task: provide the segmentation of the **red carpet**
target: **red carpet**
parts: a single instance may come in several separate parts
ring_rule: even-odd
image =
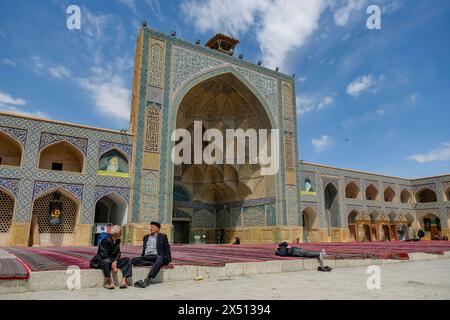
[[[244,244],[240,245],[175,245],[171,246],[172,254],[172,261],[174,266],[180,265],[223,266],[227,263],[252,262],[260,262],[273,260],[300,259],[291,257],[285,258],[275,256],[274,251],[276,244]],[[441,254],[445,251],[450,251],[450,242],[444,241],[395,242],[345,243],[325,243],[295,244],[305,249],[315,251],[326,250],[328,259],[362,259],[366,258],[379,259],[408,259],[408,253],[421,252]],[[31,271],[58,270],[64,270],[71,265],[76,265],[83,269],[88,269],[90,260],[96,252],[97,247],[36,247],[32,248],[3,248],[22,260]],[[142,247],[122,246],[122,257],[135,257],[141,254]]]

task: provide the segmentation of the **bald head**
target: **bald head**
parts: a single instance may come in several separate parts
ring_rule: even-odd
[[[118,239],[122,236],[121,235],[122,230],[121,226],[117,225],[115,225],[111,227],[110,233],[113,238]]]

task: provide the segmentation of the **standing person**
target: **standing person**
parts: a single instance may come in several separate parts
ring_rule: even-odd
[[[161,227],[160,223],[156,222],[151,222],[150,227],[150,234],[143,237],[143,249],[141,257],[136,257],[131,260],[132,264],[136,266],[152,266],[146,279],[137,281],[133,286],[140,288],[147,288],[151,283],[151,279],[155,278],[163,265],[168,265],[171,261],[171,254],[170,247],[167,236],[164,234],[159,232]]]
[[[121,258],[120,244],[122,231],[120,226],[114,225],[111,229],[109,234],[99,243],[97,254],[92,259],[90,263],[90,267],[96,269],[102,269],[105,277],[104,286],[107,289],[115,289],[114,282],[111,276],[111,272],[118,274],[118,269],[121,269],[123,275],[119,287],[122,289],[127,288],[127,283],[126,279],[132,277],[132,267],[130,258]]]

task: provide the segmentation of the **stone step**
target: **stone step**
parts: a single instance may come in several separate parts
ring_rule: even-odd
[[[162,269],[155,280],[157,282],[172,282],[192,280],[197,277],[210,278],[225,278],[274,273],[308,271],[317,270],[318,264],[316,259],[302,259],[298,260],[282,260],[262,262],[240,263],[231,263],[221,267],[193,266],[177,266],[173,269]],[[69,290],[69,287],[75,283],[69,281],[74,272],[58,270],[60,271],[46,271],[32,272],[28,280],[0,280],[0,294],[19,293],[30,291]],[[409,253],[410,260],[357,259],[324,260],[324,264],[334,268],[339,268],[400,263],[410,261],[418,261],[444,259],[450,259],[450,250],[442,255],[422,253]],[[101,270],[88,269],[90,270],[79,270],[81,283],[81,288],[94,288],[103,286],[103,275]],[[133,282],[146,277],[149,271],[149,267],[133,267]]]

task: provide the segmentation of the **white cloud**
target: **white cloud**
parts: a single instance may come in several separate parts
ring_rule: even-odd
[[[16,65],[16,62],[13,60],[6,58],[5,57],[2,61],[2,64],[9,65],[13,67],[17,66]]]
[[[0,91],[0,104],[5,105],[26,105],[27,103],[27,101],[23,99],[19,98],[13,98],[10,94]]]
[[[28,103],[25,99],[19,98],[13,98],[10,94],[0,91],[0,110],[12,113],[20,114],[37,117],[46,118],[51,118],[47,113],[40,111],[35,111],[23,110],[17,106],[24,106]]]
[[[338,9],[337,9],[334,15],[334,20],[336,24],[340,26],[344,26],[348,24],[351,19],[351,17],[355,12],[363,9],[367,4],[367,0],[348,0],[343,3],[345,4]]]
[[[46,113],[47,112],[37,111],[33,111],[23,110],[23,109],[12,106],[6,105],[0,103],[0,110],[3,111],[12,113],[16,114],[20,114],[33,117],[44,118],[50,119],[52,117]]]
[[[409,160],[413,160],[422,163],[437,161],[449,161],[450,159],[450,143],[448,142],[444,142],[441,147],[437,148],[425,153],[421,154],[412,155],[408,157]]]
[[[330,95],[325,96],[321,95],[302,95],[297,97],[296,103],[297,105],[297,112],[300,116],[308,112],[319,110],[323,109],[330,106],[334,103],[334,97]]]
[[[370,74],[362,76],[361,76],[356,79],[347,86],[346,92],[350,95],[355,97],[366,91],[370,90],[374,93],[375,93],[379,90],[378,86],[384,81],[384,76],[382,75],[377,79],[375,78]]]
[[[319,102],[318,107],[319,110],[324,108],[334,103],[334,98],[330,96],[326,96]]]
[[[60,65],[53,67],[49,67],[48,70],[51,76],[58,79],[66,78],[70,76],[71,74],[70,70],[67,68],[61,65]]]
[[[130,112],[131,90],[126,85],[125,79],[116,73],[114,68],[109,69],[105,69],[97,67],[92,68],[92,75],[88,78],[80,78],[79,83],[90,95],[95,105],[102,114],[108,114],[117,118],[120,120],[128,120]]]
[[[42,62],[40,57],[38,56],[32,56],[31,59],[31,69],[35,72],[39,74],[43,72],[44,68],[44,66]]]
[[[145,3],[150,6],[150,8],[155,16],[161,21],[162,21],[166,18],[165,17],[161,10],[161,5],[159,1],[160,0],[145,0]]]
[[[50,66],[43,62],[41,58],[38,56],[33,56],[31,59],[31,70],[41,75],[45,74],[57,79],[68,78],[71,74],[70,70],[66,67],[59,65]]]
[[[331,142],[329,136],[327,135],[322,135],[321,137],[316,139],[312,139],[312,143],[314,148],[316,152],[320,152],[324,150],[325,148],[329,146]]]
[[[320,16],[327,6],[327,1],[323,0],[305,1],[275,0],[251,0],[233,1],[211,0],[204,1],[194,0],[188,0],[181,5],[182,11],[188,20],[193,21],[195,28],[202,33],[210,31],[227,33],[238,38],[242,34],[251,30],[254,31],[262,53],[264,65],[271,68],[278,66],[282,68],[289,52],[296,48],[302,47],[318,27]]]
[[[414,92],[416,93],[412,93],[409,97],[408,99],[411,104],[415,104],[419,98],[420,97],[420,93],[418,92]]]
[[[130,8],[130,10],[135,11],[136,9],[136,5],[134,1],[135,0],[118,0],[118,2]]]
[[[381,7],[381,10],[382,14],[390,14],[395,12],[402,8],[402,4],[400,1],[396,0],[391,0],[385,4]]]

